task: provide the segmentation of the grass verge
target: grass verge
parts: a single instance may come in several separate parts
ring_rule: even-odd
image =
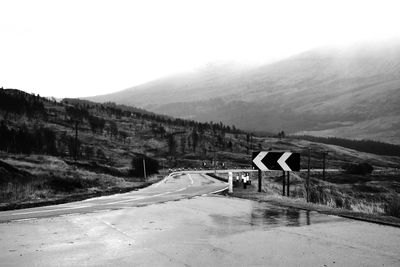
[[[394,204],[387,207],[393,214],[388,213],[387,215],[362,212],[346,209],[345,207],[339,208],[317,203],[307,203],[305,199],[300,197],[287,197],[276,194],[273,190],[269,190],[264,186],[262,192],[258,192],[258,187],[257,183],[253,181],[252,185],[248,185],[246,189],[239,185],[235,187],[232,194],[225,193],[227,196],[245,199],[267,203],[279,206],[287,207],[318,212],[329,215],[333,215],[358,220],[385,225],[397,227],[400,227],[400,218],[396,217],[400,210],[400,202],[399,198],[395,198]],[[218,179],[225,180],[223,176]]]

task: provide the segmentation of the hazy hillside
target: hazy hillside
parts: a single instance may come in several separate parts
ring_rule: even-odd
[[[161,79],[109,95],[100,96],[89,98],[100,102],[109,101],[142,107],[160,113],[202,121],[221,121],[227,124],[233,124],[246,130],[269,131],[275,132],[283,129],[287,132],[351,138],[366,138],[395,143],[400,143],[400,63],[400,42],[394,43],[373,43],[337,48],[323,48],[303,53],[275,63],[253,68],[243,68],[227,65],[211,65],[195,72],[178,75]]]
[[[249,144],[246,140],[246,134],[229,126],[219,124],[201,123],[162,116],[143,110],[111,103],[101,104],[73,99],[65,99],[59,102],[17,90],[0,89],[0,209],[14,208],[23,203],[25,207],[35,203],[57,203],[101,195],[132,190],[136,188],[145,186],[164,177],[157,177],[158,169],[162,169],[203,166],[204,161],[210,167],[213,156],[212,150],[217,149],[216,158],[221,153],[227,153],[224,158],[225,166],[241,166],[250,161],[241,155],[249,151]],[[143,161],[145,157],[147,179],[143,181]],[[218,165],[221,166],[221,158]]]
[[[301,140],[306,137],[287,138],[281,133],[279,137],[256,136],[220,123],[202,123],[159,115],[137,108],[110,103],[100,104],[84,100],[68,99],[59,102],[16,90],[8,90],[0,89],[0,210],[42,204],[54,204],[119,192],[124,192],[146,186],[162,178],[157,172],[167,173],[170,168],[222,169],[227,168],[250,168],[252,150],[282,150],[301,152],[301,168],[307,168],[307,156],[311,147],[311,168],[322,168],[321,158],[323,151],[328,151],[325,164],[329,168],[339,168],[343,166],[356,166],[360,163],[373,165],[375,169],[388,171],[399,166],[400,146],[369,142],[365,145],[349,140]],[[143,160],[145,158],[147,179],[143,179]],[[389,189],[384,193],[389,196],[393,190]],[[386,188],[393,187],[391,182]]]

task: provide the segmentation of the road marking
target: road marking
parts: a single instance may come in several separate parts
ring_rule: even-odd
[[[189,187],[184,187],[186,188],[182,188],[175,191],[173,192],[179,192],[184,190],[188,188]]]
[[[93,211],[95,213],[108,212],[112,210],[110,209],[103,209],[99,210]]]
[[[175,173],[171,173],[171,174],[170,174],[167,176],[162,180],[155,184],[154,183],[154,187],[158,187],[160,184],[165,183],[167,179],[171,177],[171,175]]]
[[[34,218],[30,218],[22,219],[12,220],[12,222],[21,222],[33,220],[34,220],[38,219],[36,218],[32,217]]]
[[[194,182],[190,174],[189,173],[187,174],[191,182],[191,185],[195,184],[194,183]]]
[[[139,197],[122,200],[106,203],[97,204],[97,206],[106,205],[110,205],[124,203],[133,201],[138,200],[155,197],[161,196],[172,193],[182,191],[188,188],[189,187],[185,187],[174,191],[169,191],[154,195],[148,196]],[[165,181],[172,175],[176,175],[176,173],[171,173],[171,174],[166,177],[166,178],[155,185],[154,187],[156,187],[164,181]],[[190,174],[187,174],[190,180],[191,185],[195,184],[194,183],[194,181],[192,178]]]
[[[77,215],[81,215],[81,213],[66,213],[68,214],[64,214],[59,217],[64,217]]]
[[[215,194],[223,191],[228,189],[228,186],[222,189],[220,189],[210,193],[208,193],[205,195],[211,194]]]
[[[125,200],[116,201],[107,203],[102,203],[98,204],[98,206],[107,205],[117,204],[121,203],[128,202],[136,200],[138,200],[146,198],[147,197],[136,197],[138,198],[133,198]]]
[[[168,191],[166,192],[154,195],[148,196],[139,197],[130,199],[117,201],[108,203],[104,203],[98,204],[99,206],[102,205],[109,205],[122,203],[129,202],[137,200],[140,200],[148,198],[156,197],[164,195],[171,193],[173,193],[170,191]]]
[[[141,200],[147,198],[157,197],[176,192],[179,192],[187,189],[189,186],[176,190],[171,192],[172,191],[169,191],[162,193],[154,195],[148,196],[139,197],[125,200],[115,201],[114,202],[98,204],[99,205],[108,205],[124,203],[133,201],[137,200]],[[190,180],[190,186],[193,185],[194,184],[194,180],[192,178],[190,174],[187,174]],[[175,175],[177,173],[172,173],[167,177],[163,180],[165,180],[171,176],[173,174]],[[157,183],[160,184],[161,182]]]
[[[44,213],[48,212],[59,211],[70,210],[83,208],[87,207],[91,207],[91,205],[82,205],[84,206],[79,206],[67,208],[51,209],[35,211],[25,212],[13,213],[10,215],[22,215],[38,213]]]

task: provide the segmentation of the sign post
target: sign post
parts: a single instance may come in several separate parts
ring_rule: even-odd
[[[262,184],[261,171],[270,171],[279,170],[283,171],[283,195],[285,195],[286,179],[285,175],[285,171],[288,171],[287,192],[288,197],[289,195],[289,182],[290,177],[289,172],[291,171],[300,171],[300,154],[291,152],[269,151],[261,151],[257,152],[253,152],[252,157],[252,162],[253,168],[258,169],[258,192],[261,192]]]

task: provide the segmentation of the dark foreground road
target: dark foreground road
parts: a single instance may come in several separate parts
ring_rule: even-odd
[[[324,215],[317,213],[284,208],[256,202],[219,196],[192,196],[205,194],[224,188],[225,184],[199,174],[172,177],[157,185],[132,193],[100,198],[64,205],[43,208],[0,213],[1,218],[8,221],[0,224],[0,266],[6,266],[400,266],[400,229]]]

